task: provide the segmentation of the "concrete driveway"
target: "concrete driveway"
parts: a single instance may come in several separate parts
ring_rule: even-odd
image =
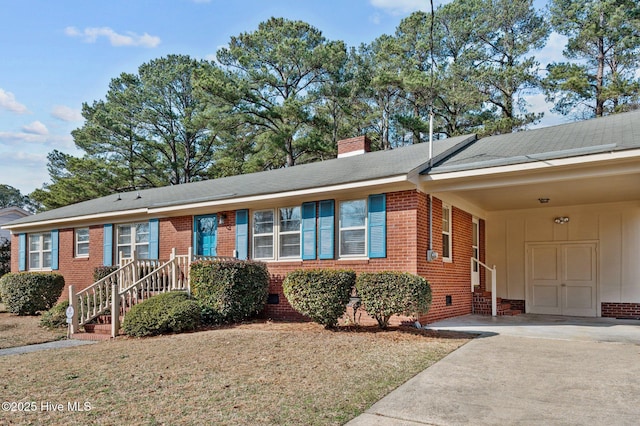
[[[592,318],[588,319],[524,314],[519,316],[496,318],[468,315],[432,324],[428,328],[482,333],[480,336],[416,376],[374,405],[364,414],[349,422],[349,426],[370,425],[571,425],[636,425],[640,423],[640,321]]]

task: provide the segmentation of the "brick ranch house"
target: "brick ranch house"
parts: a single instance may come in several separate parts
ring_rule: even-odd
[[[162,277],[177,276],[184,289],[189,261],[195,256],[224,256],[265,261],[272,277],[264,317],[288,320],[301,319],[283,296],[281,282],[288,272],[301,268],[343,268],[364,271],[400,270],[424,276],[432,285],[433,301],[429,313],[417,319],[422,323],[470,313],[507,314],[522,311],[545,314],[640,318],[640,110],[581,122],[485,138],[469,135],[379,152],[369,152],[369,142],[364,136],[340,141],[338,159],[262,172],[180,185],[116,194],[15,220],[4,227],[12,232],[12,271],[58,271],[75,294],[91,285],[94,268],[105,265],[122,265],[135,252],[138,259],[159,259],[145,267],[152,271],[169,259],[184,259],[163,270]],[[495,292],[489,293],[495,276]]]

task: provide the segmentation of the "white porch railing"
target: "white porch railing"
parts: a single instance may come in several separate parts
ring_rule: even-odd
[[[118,294],[112,299],[111,333],[112,337],[117,337],[120,327],[120,321],[133,306],[149,298],[154,295],[171,291],[185,291],[190,292],[189,277],[191,258],[191,254],[177,256],[173,248],[170,260],[154,269],[144,276],[126,288],[120,289],[114,284],[112,288],[112,294]]]
[[[497,290],[496,267],[494,264],[492,268],[482,262],[478,259],[471,257],[471,273],[473,274],[474,269],[474,265],[477,264],[483,267],[487,270],[491,272],[491,294],[492,312],[492,316],[497,316],[497,299],[496,292]],[[471,287],[471,291],[474,292],[474,286],[472,283]]]
[[[111,337],[117,336],[120,328],[120,322],[131,307],[156,294],[172,291],[185,291],[190,293],[190,281],[189,277],[191,264],[193,260],[234,260],[236,257],[208,256],[194,256],[191,247],[186,255],[177,255],[174,247],[168,261],[162,265],[157,259],[137,259],[134,252],[134,258],[124,258],[120,255],[120,268],[76,294],[72,284],[69,288],[69,301],[74,310],[71,326],[71,334],[78,332],[79,327],[110,311],[111,317]]]

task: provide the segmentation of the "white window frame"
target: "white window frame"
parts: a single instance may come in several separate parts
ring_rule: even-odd
[[[480,222],[478,218],[474,217],[472,219],[472,254],[476,259],[480,260]],[[471,277],[472,285],[476,286],[480,285],[480,267],[477,262],[473,262],[473,267],[471,273]]]
[[[338,211],[338,254],[339,258],[366,258],[368,255],[367,249],[368,245],[368,202],[367,198],[359,198],[361,199],[344,200],[339,202]],[[342,220],[342,214],[341,214],[343,205],[350,202],[356,202],[360,201],[364,202],[364,223],[360,226],[353,226],[343,227]],[[342,247],[343,231],[349,231],[351,230],[363,230],[364,232],[363,253],[353,254],[342,254]]]
[[[442,258],[443,262],[452,262],[453,255],[452,252],[452,237],[453,233],[452,212],[452,206],[446,203],[442,203],[442,245],[443,243],[442,252]],[[446,251],[445,248],[445,237],[447,237]],[[445,251],[449,255],[445,256]],[[447,217],[445,219],[445,212],[447,212],[446,215]]]
[[[89,244],[90,240],[89,227],[83,228],[76,228],[74,231],[74,253],[76,258],[84,258],[89,257]],[[80,241],[79,237],[82,231],[83,234],[86,230],[86,241]],[[86,253],[80,253],[80,246],[86,246]]]
[[[116,255],[119,263],[121,261],[120,256],[121,251],[120,248],[130,246],[130,255],[132,255],[135,249],[137,253],[138,258],[144,259],[146,257],[140,257],[140,252],[138,248],[146,245],[148,250],[149,248],[150,227],[148,222],[134,222],[136,223],[116,224]],[[136,237],[137,225],[143,225],[147,226],[147,242],[136,242]],[[120,244],[120,232],[121,228],[125,228],[129,227],[130,231],[130,235],[131,239],[129,243],[125,244]]]
[[[276,230],[276,215],[274,209],[261,209],[252,211],[251,218],[252,244],[252,248],[253,254],[252,258],[258,260],[274,260],[277,251],[276,248],[276,240],[275,236]],[[262,212],[271,212],[273,220],[272,221],[272,228],[271,232],[256,233],[255,227],[256,221],[256,214]],[[256,254],[256,238],[259,237],[263,238],[264,237],[271,236],[272,256],[268,257],[258,257]]]
[[[302,257],[302,207],[299,205],[295,206],[280,207],[273,209],[262,209],[252,211],[251,215],[252,245],[253,259],[258,260],[300,260]],[[283,231],[281,226],[282,216],[282,210],[287,209],[298,209],[300,217],[300,225],[297,231]],[[283,256],[281,244],[283,240],[282,237],[287,235],[298,235],[299,247],[298,255],[292,256]],[[271,212],[273,219],[271,232],[256,233],[255,227],[256,213]],[[256,253],[256,238],[260,237],[262,238],[271,236],[272,250],[272,256],[266,257],[258,257]]]
[[[302,210],[301,206],[291,206],[287,207],[278,208],[278,215],[277,228],[273,230],[276,231],[277,229],[277,246],[278,248],[277,253],[278,259],[301,259],[302,253]],[[297,231],[283,231],[281,226],[282,220],[282,211],[288,209],[297,209],[299,217],[299,226]],[[298,234],[298,254],[291,256],[284,256],[282,253],[282,248],[283,236],[295,235]]]
[[[52,237],[51,232],[45,232],[41,233],[29,234],[27,243],[28,245],[28,270],[41,271],[48,271],[52,270],[51,266],[52,258]],[[32,262],[32,254],[38,254],[38,264],[36,267]],[[36,238],[38,239],[38,247],[33,251],[31,241]],[[45,253],[49,253],[49,266],[44,266]],[[45,249],[44,242],[47,234],[49,238],[49,250]]]

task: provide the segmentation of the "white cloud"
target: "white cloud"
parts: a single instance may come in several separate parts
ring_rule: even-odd
[[[81,113],[81,111],[72,109],[72,108],[62,105],[55,105],[50,113],[53,117],[66,122],[82,121],[84,119]]]
[[[50,180],[48,175],[47,164],[47,154],[34,154],[22,152],[10,151],[12,152],[0,152],[3,159],[3,167],[0,168],[0,182],[11,186],[20,190],[22,194],[29,194],[35,189],[41,187],[43,183]]]
[[[23,132],[30,134],[39,135],[48,135],[49,132],[47,128],[42,122],[38,121],[35,121],[31,123],[23,126],[22,128]]]
[[[369,21],[374,24],[376,25],[380,24],[381,21],[381,17],[379,13],[375,13],[369,17]]]
[[[551,62],[563,62],[568,60],[562,55],[568,40],[566,36],[561,35],[555,32],[552,32],[544,47],[533,53],[539,63],[541,68],[546,68]]]
[[[41,134],[31,133],[22,131],[24,132],[0,132],[0,145],[11,146],[20,146],[24,144],[43,144],[47,141]]]
[[[27,107],[16,100],[14,94],[6,91],[0,88],[0,109],[4,109],[15,113],[22,114],[27,113],[28,111]]]
[[[371,5],[376,8],[382,9],[394,15],[400,15],[409,13],[420,10],[425,11],[430,11],[430,0],[370,0]]]
[[[133,32],[127,32],[124,34],[120,34],[108,27],[89,27],[81,31],[74,27],[67,27],[65,30],[65,34],[71,37],[81,37],[85,43],[95,43],[99,37],[103,37],[107,38],[112,46],[120,47],[121,46],[138,46],[152,48],[157,47],[161,41],[159,37],[150,35],[146,33],[139,35]]]

